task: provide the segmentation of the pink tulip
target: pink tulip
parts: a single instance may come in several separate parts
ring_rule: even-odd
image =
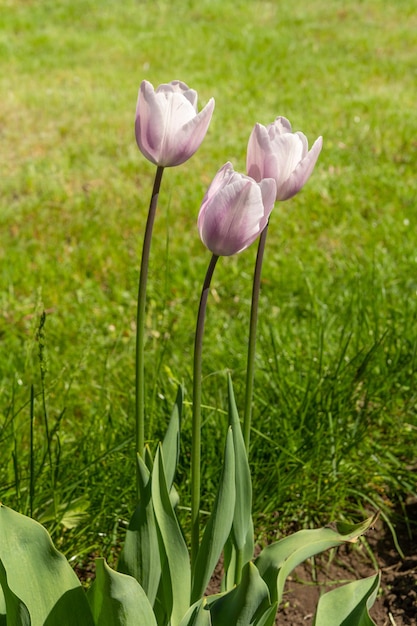
[[[179,165],[186,161],[194,154],[201,144],[209,127],[214,107],[213,97],[199,114],[197,110],[197,92],[191,89],[184,83],[177,80],[167,84],[162,84],[155,90],[149,81],[144,80],[141,84],[138,96],[135,123],[135,133],[138,146],[145,157],[158,166],[167,167]]]
[[[235,172],[231,163],[228,162],[218,171],[206,193],[201,206],[198,219],[198,227],[201,239],[208,249],[217,256],[229,256],[244,250],[254,241],[266,226],[275,201],[276,191],[276,185],[273,179],[264,179],[258,183],[250,177]]]
[[[287,200],[300,191],[312,173],[322,147],[322,137],[318,138],[308,152],[308,144],[306,136],[300,132],[293,133],[290,122],[285,117],[277,117],[275,121],[266,127],[260,124],[256,124],[249,139],[247,154],[247,174],[259,182],[264,178],[273,178],[276,182],[276,200]]]

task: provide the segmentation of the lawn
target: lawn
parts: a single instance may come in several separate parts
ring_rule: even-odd
[[[335,518],[360,519],[366,511],[381,508],[384,518],[394,525],[408,498],[416,495],[417,223],[416,188],[417,140],[415,42],[417,19],[413,0],[300,1],[128,0],[124,2],[0,0],[2,23],[0,33],[0,114],[2,191],[0,201],[0,500],[46,524],[59,547],[74,560],[96,551],[112,556],[134,507],[134,360],[136,295],[142,239],[154,169],[136,148],[133,125],[138,86],[144,78],[156,85],[178,78],[197,90],[201,107],[213,96],[217,103],[209,132],[197,154],[183,166],[165,171],[152,249],[147,324],[147,439],[154,444],[163,434],[179,381],[187,390],[181,471],[178,480],[187,528],[193,334],[199,296],[209,255],[198,238],[196,221],[203,194],[218,168],[228,160],[244,172],[248,137],[256,121],[266,125],[282,114],[312,142],[322,134],[323,150],[311,179],[298,196],[275,207],[271,220],[263,270],[251,452],[257,532],[323,524]],[[221,259],[213,283],[208,313],[203,369],[204,498],[209,505],[218,479],[218,457],[225,437],[226,371],[232,371],[239,409],[243,404],[248,316],[256,245],[240,255]]]

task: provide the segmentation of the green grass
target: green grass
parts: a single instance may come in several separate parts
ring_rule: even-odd
[[[248,137],[255,122],[267,123],[283,114],[312,141],[323,134],[325,144],[316,169],[301,195],[276,207],[271,220],[263,273],[251,458],[258,529],[288,525],[325,523],[340,516],[357,517],[366,506],[382,506],[387,516],[415,492],[416,426],[417,209],[416,204],[417,120],[415,112],[415,8],[412,0],[352,2],[314,0],[307,2],[209,1],[43,2],[1,1],[0,62],[0,112],[2,192],[0,202],[0,500],[47,523],[56,541],[69,557],[97,550],[108,553],[121,537],[134,503],[134,319],[140,249],[154,168],[138,152],[132,129],[138,86],[144,77],[156,85],[179,77],[198,91],[201,106],[213,95],[217,103],[211,128],[199,152],[186,165],[165,172],[152,250],[147,328],[148,438],[155,442],[163,433],[178,382],[184,382],[190,403],[193,332],[200,288],[209,258],[197,236],[196,220],[203,193],[216,171],[228,159],[243,172]],[[232,369],[238,403],[242,407],[252,269],[256,247],[237,257],[223,259],[216,270],[209,307],[203,372],[205,487],[208,504],[220,471],[217,459],[225,435],[226,369]],[[42,309],[47,311],[44,333],[46,414],[43,406],[37,335]],[[178,485],[188,503],[189,407],[184,422],[184,456]],[[30,387],[34,385],[32,446]]]

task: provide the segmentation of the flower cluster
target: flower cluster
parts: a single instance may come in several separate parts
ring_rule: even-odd
[[[232,255],[245,249],[253,242],[266,226],[275,201],[287,200],[300,191],[312,173],[322,147],[322,137],[318,138],[309,151],[307,137],[301,132],[293,133],[290,122],[284,117],[277,117],[275,121],[266,127],[257,123],[250,136],[247,151],[247,175],[236,173],[231,163],[226,163],[216,174],[204,197],[198,217],[198,228],[202,241],[213,254],[220,256]],[[139,91],[135,124],[136,141],[142,153],[153,163],[162,167],[179,165],[191,157],[202,143],[210,123],[214,107],[214,99],[210,100],[200,113],[197,112],[197,93],[179,80],[161,85],[155,90],[149,82],[143,81]]]

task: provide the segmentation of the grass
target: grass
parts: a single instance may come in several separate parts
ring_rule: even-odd
[[[114,2],[84,0],[35,3],[1,0],[0,52],[2,100],[0,104],[2,195],[0,201],[0,381],[0,500],[46,523],[63,552],[75,558],[98,550],[108,555],[120,539],[134,503],[133,415],[135,306],[140,248],[154,168],[137,151],[132,130],[138,86],[144,77],[156,85],[178,77],[198,90],[201,105],[214,95],[216,107],[211,128],[199,152],[188,163],[165,173],[152,252],[148,315],[148,438],[154,442],[162,435],[178,383],[184,381],[190,402],[193,332],[200,288],[209,257],[198,238],[195,222],[204,192],[217,169],[228,159],[244,171],[247,139],[255,122],[268,123],[283,114],[312,141],[321,133],[325,144],[315,171],[299,197],[277,206],[271,219],[263,275],[251,458],[259,532],[272,526],[283,532],[292,522],[302,525],[322,524],[341,516],[358,517],[367,506],[381,507],[389,518],[416,490],[416,233],[416,141],[414,36],[417,24],[413,1],[405,0],[388,5],[384,0],[283,3],[248,1]],[[225,435],[226,369],[232,369],[238,402],[242,406],[249,303],[255,248],[237,257],[223,259],[216,270],[208,314],[203,387],[206,500],[209,504],[217,478],[219,452]],[[186,505],[188,496],[189,409],[184,422],[184,460],[178,482]],[[44,389],[39,360],[39,326],[43,309],[47,314],[41,334]]]

